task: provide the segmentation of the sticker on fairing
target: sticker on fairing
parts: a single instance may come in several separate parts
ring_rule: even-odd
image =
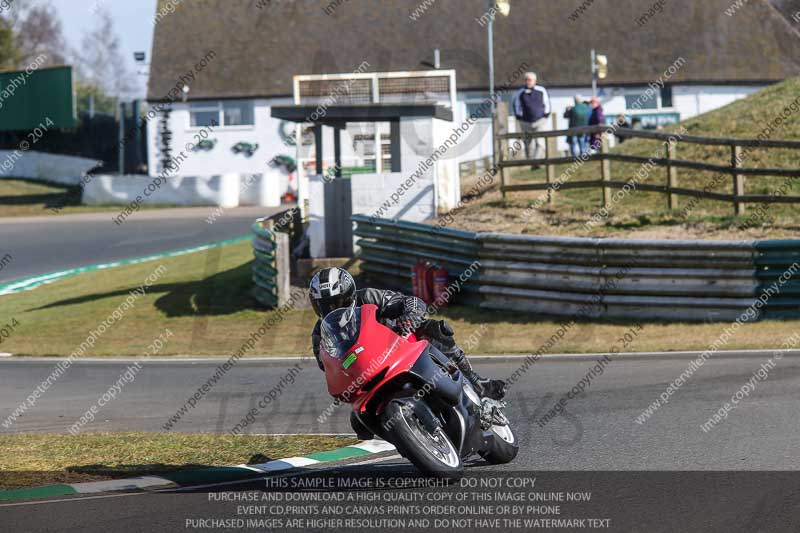
[[[344,369],[348,369],[357,359],[357,357],[355,353],[351,352],[343,362],[343,367]]]

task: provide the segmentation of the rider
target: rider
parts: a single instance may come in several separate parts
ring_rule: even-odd
[[[418,338],[428,341],[450,359],[473,385],[481,395],[498,400],[505,395],[505,381],[484,379],[475,372],[462,349],[455,342],[453,329],[443,320],[434,320],[425,318],[427,307],[421,299],[393,291],[370,288],[357,290],[352,276],[346,270],[334,267],[321,270],[312,278],[309,289],[309,297],[313,308],[319,318],[312,333],[312,342],[314,353],[320,368],[324,370],[319,354],[321,338],[321,320],[333,310],[354,305],[373,304],[377,306],[377,318],[401,335],[412,333]]]

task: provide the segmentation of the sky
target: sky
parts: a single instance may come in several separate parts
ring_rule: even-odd
[[[138,69],[133,57],[134,51],[144,51],[147,55],[147,61],[150,61],[153,34],[156,0],[42,0],[47,1],[56,8],[63,27],[64,36],[72,48],[79,49],[83,35],[94,26],[96,20],[94,14],[96,5],[108,10],[111,14],[122,45],[124,57],[131,72],[135,73]],[[146,74],[138,77],[136,97],[144,97],[146,93]]]

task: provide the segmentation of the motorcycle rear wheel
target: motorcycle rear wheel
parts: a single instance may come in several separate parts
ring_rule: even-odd
[[[458,479],[462,477],[464,472],[464,466],[458,451],[441,427],[432,433],[427,430],[411,408],[403,408],[403,403],[396,401],[391,401],[382,415],[382,424],[391,428],[388,432],[388,438],[395,446],[400,454],[406,458],[422,471],[439,478]]]

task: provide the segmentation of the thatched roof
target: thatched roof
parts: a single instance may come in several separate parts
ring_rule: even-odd
[[[426,70],[435,48],[441,49],[441,68],[457,68],[458,89],[485,89],[488,84],[486,29],[476,21],[485,12],[486,0],[429,0],[429,9],[414,21],[409,17],[422,0],[183,0],[173,13],[162,17],[156,27],[148,95],[150,100],[161,100],[209,50],[217,55],[191,84],[190,99],[292,95],[293,74],[350,72],[367,60],[370,71]],[[589,84],[589,49],[595,48],[609,57],[610,69],[605,85],[650,83],[681,56],[687,62],[670,81],[689,83],[739,83],[776,81],[800,74],[800,35],[768,0],[751,0],[732,16],[725,15],[732,0],[671,0],[641,28],[635,22],[655,3],[651,0],[596,0],[575,22],[569,18],[583,0],[512,0],[511,17],[498,16],[495,25],[496,82],[501,85],[524,62],[539,73],[541,84],[566,87]]]
[[[800,26],[800,4],[800,0],[769,0],[771,4],[781,12],[795,27]]]

